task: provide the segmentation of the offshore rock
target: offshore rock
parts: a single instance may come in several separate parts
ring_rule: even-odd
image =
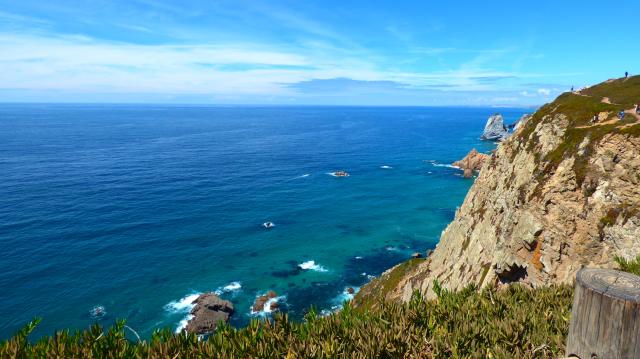
[[[458,167],[464,171],[464,177],[470,178],[474,173],[479,172],[482,167],[484,163],[490,156],[486,154],[480,153],[474,148],[461,160],[455,162],[451,165]]]
[[[203,334],[209,334],[213,333],[220,322],[226,323],[235,310],[231,302],[223,300],[213,293],[204,293],[197,298],[193,303],[195,305],[191,312],[193,318],[189,320],[185,329],[188,333]]]
[[[509,132],[507,127],[504,123],[503,116],[500,114],[495,114],[490,116],[485,126],[481,139],[486,140],[501,141],[509,137]]]
[[[258,296],[255,301],[252,307],[252,311],[255,312],[259,312],[264,310],[265,305],[269,300],[277,297],[277,296],[276,292],[272,291],[268,291],[267,294]]]

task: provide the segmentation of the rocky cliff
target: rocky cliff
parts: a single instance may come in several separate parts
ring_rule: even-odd
[[[363,289],[356,303],[364,301],[367,295],[382,295],[388,300],[408,300],[416,289],[431,298],[435,279],[445,288],[456,290],[472,283],[482,286],[501,286],[515,281],[534,287],[555,283],[571,282],[577,270],[583,266],[598,267],[613,267],[613,256],[634,257],[640,253],[640,117],[628,111],[621,119],[618,111],[631,109],[640,99],[640,75],[626,79],[611,80],[578,93],[566,93],[544,106],[520,125],[513,135],[499,145],[497,150],[483,165],[478,177],[452,221],[443,232],[439,243],[432,255],[425,260],[407,262],[388,271]]]

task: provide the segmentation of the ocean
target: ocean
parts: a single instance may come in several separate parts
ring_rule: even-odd
[[[7,338],[36,316],[43,318],[33,338],[62,329],[83,329],[96,322],[106,326],[122,318],[144,338],[159,328],[179,329],[188,317],[190,302],[199,292],[216,291],[234,303],[236,311],[230,324],[241,327],[253,318],[269,315],[268,311],[251,312],[256,296],[273,289],[278,295],[282,310],[298,321],[312,305],[325,314],[337,309],[349,295],[345,288],[358,288],[374,276],[417,253],[433,248],[473,182],[448,164],[463,157],[473,147],[488,153],[496,144],[478,140],[488,116],[500,111],[509,124],[525,113],[525,109],[372,107],[215,107],[206,106],[4,104],[0,106],[0,274],[0,339]],[[349,177],[332,176],[338,170],[348,171]],[[269,220],[276,225],[268,230],[261,225]]]

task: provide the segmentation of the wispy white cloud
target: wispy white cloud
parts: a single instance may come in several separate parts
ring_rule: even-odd
[[[76,87],[80,89],[100,88],[122,91],[152,91],[223,92],[258,92],[263,91],[290,92],[291,88],[281,84],[311,80],[347,77],[363,81],[394,81],[408,84],[416,88],[440,86],[450,88],[454,85],[465,90],[488,88],[486,79],[497,79],[514,76],[514,74],[493,71],[463,70],[429,73],[386,71],[374,63],[355,57],[333,57],[331,51],[314,48],[283,49],[254,44],[180,45],[139,45],[99,41],[82,35],[47,37],[32,35],[0,34],[0,61],[4,70],[0,76],[0,88],[32,88],[36,89]],[[233,66],[244,65],[241,71],[234,71]]]
[[[545,96],[549,96],[551,94],[551,90],[546,88],[539,88],[537,91],[538,94]]]

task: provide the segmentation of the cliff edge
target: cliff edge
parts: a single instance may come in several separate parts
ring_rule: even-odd
[[[356,305],[368,301],[367,296],[382,296],[387,300],[409,300],[414,291],[419,291],[428,297],[434,297],[433,284],[436,279],[443,288],[458,290],[470,284],[481,286],[502,286],[516,281],[532,287],[558,283],[569,283],[581,266],[600,267],[613,267],[613,256],[632,258],[640,253],[640,117],[634,108],[640,101],[640,75],[623,79],[611,80],[578,92],[564,93],[520,124],[513,135],[501,143],[493,155],[485,161],[479,175],[452,221],[443,232],[439,243],[431,256],[425,260],[407,262],[389,270],[362,289],[355,301]]]

